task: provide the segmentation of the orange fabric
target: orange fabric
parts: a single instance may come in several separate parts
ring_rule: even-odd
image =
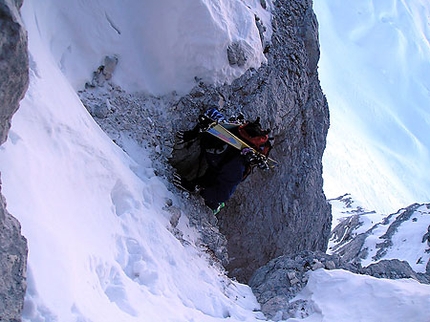
[[[245,125],[241,125],[238,130],[241,137],[250,143],[253,147],[260,148],[260,146],[264,145],[268,140],[268,134],[261,136],[252,137],[248,135],[245,128],[247,124],[243,124]]]

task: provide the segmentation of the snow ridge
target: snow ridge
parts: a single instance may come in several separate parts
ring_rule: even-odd
[[[395,259],[407,262],[416,273],[430,275],[430,244],[429,240],[430,218],[430,204],[414,204],[402,209],[397,212],[385,217],[375,212],[364,211],[359,205],[355,207],[350,195],[346,195],[331,201],[338,212],[337,216],[342,219],[333,230],[329,248],[331,254],[340,254],[346,261],[356,263],[366,267],[384,260],[390,260]],[[338,204],[344,204],[343,209]]]

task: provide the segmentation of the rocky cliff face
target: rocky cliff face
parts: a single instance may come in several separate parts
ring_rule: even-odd
[[[6,140],[12,116],[19,107],[19,102],[22,98],[28,86],[28,71],[27,38],[26,33],[20,21],[19,9],[23,1],[0,0],[0,128],[0,145]],[[27,244],[25,238],[21,235],[19,222],[6,211],[6,202],[0,191],[0,312],[0,321],[20,321],[26,287],[25,279],[27,256]]]
[[[221,232],[226,236],[230,260],[227,268],[231,274],[243,282],[247,281],[255,270],[273,258],[303,250],[316,250],[325,251],[330,232],[331,219],[330,208],[322,191],[322,155],[324,150],[329,123],[329,115],[327,103],[320,87],[317,72],[317,63],[319,58],[318,27],[312,8],[312,1],[276,1],[273,21],[274,33],[270,45],[266,47],[267,64],[259,69],[250,71],[230,85],[210,90],[206,89],[192,92],[181,104],[191,110],[196,110],[196,104],[206,108],[212,105],[221,105],[224,113],[231,115],[242,111],[250,120],[260,116],[262,120],[263,128],[271,128],[275,141],[271,156],[281,163],[274,171],[265,172],[256,171],[237,190],[225,209],[218,217]]]
[[[28,65],[27,42],[27,35],[22,26],[19,11],[23,1],[0,0],[0,19],[1,23],[0,44],[0,71],[0,100],[1,104],[0,113],[0,145],[6,140],[9,129],[12,116],[19,107],[19,102],[22,98],[28,86]]]
[[[229,255],[231,259],[227,269],[242,281],[247,281],[256,269],[276,257],[302,250],[316,250],[325,251],[330,232],[331,218],[330,207],[323,193],[322,168],[321,162],[329,124],[329,115],[327,103],[320,87],[317,72],[317,64],[319,57],[318,30],[316,18],[312,10],[312,1],[296,1],[276,1],[273,21],[274,33],[267,55],[269,63],[256,72],[247,74],[232,85],[226,96],[231,106],[240,106],[244,112],[252,117],[260,116],[273,131],[275,139],[272,157],[280,162],[280,166],[271,173],[256,172],[247,183],[241,185],[220,220],[221,231],[227,236]]]
[[[317,72],[317,63],[319,58],[318,25],[312,9],[312,1],[299,0],[295,1],[276,1],[273,20],[274,34],[265,50],[268,63],[257,70],[251,70],[230,85],[214,88],[200,86],[183,99],[177,107],[185,116],[191,111],[197,113],[211,106],[220,106],[226,115],[233,115],[241,112],[251,120],[261,116],[263,128],[271,128],[275,140],[271,156],[281,163],[274,171],[265,172],[256,171],[239,187],[225,209],[218,215],[220,231],[226,236],[229,259],[227,267],[231,275],[243,282],[247,281],[255,270],[272,259],[282,255],[304,250],[326,250],[331,224],[331,212],[322,189],[322,155],[324,150],[329,123],[328,105],[320,87]],[[187,163],[190,155],[196,155],[191,146],[184,154],[174,153],[173,164],[180,172],[185,173],[190,169],[196,168],[195,163]]]
[[[94,78],[80,94],[82,101],[102,127],[120,145],[125,134],[143,145],[155,147],[154,159],[160,175],[171,176],[171,170],[166,169],[166,158],[180,173],[185,175],[197,167],[198,153],[195,146],[174,146],[175,131],[191,129],[196,123],[198,115],[210,107],[217,106],[227,117],[242,112],[249,120],[260,116],[263,128],[271,128],[275,140],[271,156],[281,164],[273,171],[263,172],[257,169],[237,190],[225,209],[218,216],[218,220],[209,214],[202,212],[203,207],[192,197],[187,203],[195,202],[193,208],[187,211],[202,232],[208,246],[226,266],[230,273],[241,281],[246,282],[255,270],[278,256],[302,250],[326,251],[331,225],[331,212],[322,189],[322,159],[329,123],[328,105],[320,87],[317,72],[317,63],[319,58],[318,27],[311,0],[275,1],[273,24],[274,33],[271,39],[267,39],[260,21],[256,16],[268,63],[257,70],[250,70],[231,84],[217,87],[201,83],[186,96],[180,97],[174,94],[159,98],[127,94],[100,73],[104,66],[99,69]],[[229,46],[226,54],[232,67],[247,59],[246,52],[238,42]],[[225,237],[215,238],[218,228]],[[228,250],[228,261],[225,246]]]
[[[21,228],[19,222],[7,212],[5,198],[0,194],[0,272],[1,276],[0,283],[0,321],[21,321],[21,312],[23,308],[24,298],[26,286],[27,241],[21,234]]]

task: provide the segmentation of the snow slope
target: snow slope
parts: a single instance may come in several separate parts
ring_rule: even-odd
[[[229,318],[233,321],[255,320],[254,309],[259,308],[250,289],[226,278],[219,267],[211,265],[206,254],[196,245],[197,233],[188,227],[186,216],[181,216],[180,226],[187,242],[182,243],[170,232],[171,211],[180,211],[178,202],[175,197],[154,174],[149,157],[146,164],[136,164],[101,131],[82,105],[56,59],[54,41],[46,38],[42,24],[55,24],[51,17],[41,16],[29,3],[24,9],[24,17],[29,33],[29,48],[31,55],[31,84],[19,111],[14,117],[9,139],[0,150],[3,191],[8,203],[8,209],[21,221],[23,234],[29,239],[29,277],[24,319],[32,321],[214,321]],[[58,27],[53,35],[61,38],[69,34]],[[68,12],[66,1],[57,6]],[[75,60],[76,66],[82,66],[87,60]],[[79,45],[85,49],[85,38]]]
[[[29,248],[27,297],[23,317],[29,321],[192,321],[215,321],[231,315],[233,321],[254,320],[252,311],[257,305],[250,290],[227,279],[217,267],[210,266],[206,257],[195,244],[194,231],[188,230],[185,216],[180,224],[188,235],[189,246],[182,245],[168,229],[171,214],[163,209],[169,197],[175,199],[153,172],[148,162],[145,175],[138,178],[132,170],[136,165],[102,133],[79,102],[74,92],[59,71],[40,60],[38,64],[40,79],[33,75],[30,89],[15,119],[10,139],[1,149],[2,177],[9,210],[21,220],[23,234],[28,238]],[[245,304],[239,304],[241,299],[249,299]],[[56,88],[56,95],[50,90]]]
[[[408,262],[411,268],[418,273],[426,273],[427,265],[430,260],[430,244],[429,240],[430,214],[430,203],[424,204],[414,204],[388,216],[367,210],[353,201],[351,196],[347,195],[331,201],[335,227],[328,245],[328,253],[343,253],[342,248],[354,242],[354,250],[361,255],[353,260],[365,267],[383,260],[397,259]]]
[[[430,211],[428,206],[422,205],[410,214],[403,209],[387,218],[384,222],[377,225],[373,228],[371,236],[367,238],[363,247],[368,249],[369,252],[366,258],[362,261],[362,265],[366,266],[377,260],[388,259],[397,259],[408,262],[414,271],[422,273],[426,273],[426,266],[430,258],[430,248],[428,242],[424,238],[430,226]],[[377,245],[386,240],[392,243],[389,247],[381,249]],[[393,222],[396,224],[395,233],[387,231],[394,228]],[[390,232],[393,234],[390,238]]]
[[[287,319],[288,322],[296,322],[300,321],[311,322],[349,322],[353,321],[378,322],[430,322],[430,307],[429,286],[420,284],[413,280],[388,280],[353,274],[342,270],[325,271],[321,269],[311,273],[307,286],[294,300],[302,299],[309,300],[312,305],[306,308],[304,317]]]
[[[29,32],[29,48],[31,56],[31,82],[29,90],[14,118],[8,141],[0,149],[0,169],[9,211],[21,221],[23,233],[29,242],[28,286],[23,321],[92,321],[96,322],[139,321],[254,321],[263,319],[250,289],[227,278],[219,267],[213,264],[197,242],[198,233],[189,227],[180,199],[167,190],[162,180],[155,175],[149,158],[141,157],[138,164],[116,146],[96,125],[78,99],[75,91],[88,80],[106,54],[116,54],[121,58],[115,80],[128,90],[145,90],[152,93],[164,93],[172,90],[185,91],[191,87],[195,75],[214,82],[229,81],[244,71],[233,70],[220,57],[219,46],[224,50],[227,40],[244,40],[258,52],[262,45],[256,45],[256,30],[249,22],[254,19],[253,13],[266,14],[257,1],[189,1],[178,3],[173,0],[136,2],[102,1],[38,1],[26,0],[23,10],[23,17]],[[367,311],[366,321],[384,321],[383,316],[393,322],[397,316],[404,321],[428,321],[430,287],[410,281],[377,280],[340,271],[311,273],[311,282],[300,296],[314,303],[306,321],[359,321]],[[184,241],[179,241],[172,232],[170,217],[179,212],[181,216],[178,228],[182,231]],[[258,66],[265,58],[256,54],[252,66]],[[214,34],[215,43],[207,42],[207,33]],[[379,306],[380,310],[368,310],[369,303]],[[135,154],[146,155],[145,149],[139,149]],[[185,30],[178,28],[177,21],[183,22]],[[387,297],[394,305],[386,306]]]
[[[425,0],[408,1],[390,0],[373,1],[363,0],[352,3],[339,0],[314,0],[314,6],[319,22],[320,30],[321,58],[319,64],[319,73],[322,87],[328,99],[331,116],[331,126],[324,158],[324,169],[325,191],[330,199],[348,193],[371,209],[388,214],[415,202],[423,203],[430,201],[430,177],[428,169],[430,162],[430,26],[428,22],[430,15],[430,3]]]

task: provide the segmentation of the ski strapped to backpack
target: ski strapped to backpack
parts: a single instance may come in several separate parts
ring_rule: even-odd
[[[273,159],[266,156],[264,152],[268,153],[268,151],[259,151],[243,140],[228,130],[232,128],[239,126],[239,134],[244,135],[241,131],[241,127],[237,124],[233,123],[220,123],[215,121],[207,125],[204,131],[216,137],[224,142],[241,151],[242,154],[247,156],[249,160],[259,165],[259,167],[264,169],[272,168],[279,164]],[[256,138],[256,139],[261,141],[262,147],[269,137],[266,137],[264,142],[264,139]]]

